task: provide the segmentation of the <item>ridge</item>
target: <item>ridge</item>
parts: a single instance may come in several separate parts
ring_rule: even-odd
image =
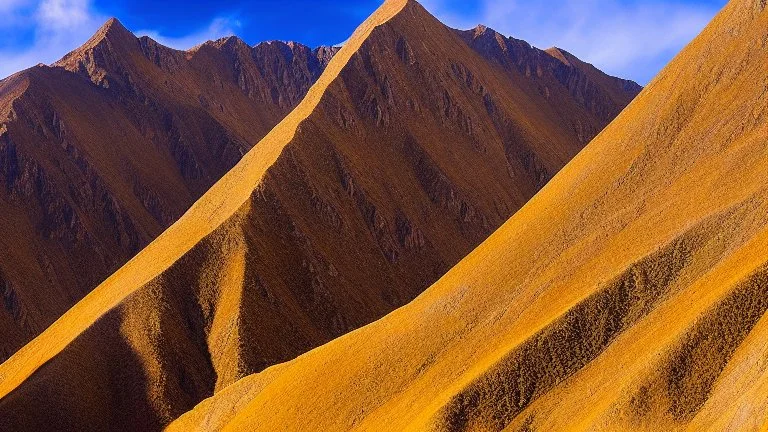
[[[25,245],[9,251],[10,236],[0,234],[0,285],[13,286],[13,297],[0,312],[0,363],[9,358],[166,229],[235,164],[299,103],[328,63],[304,52],[288,63],[277,50],[257,53],[244,49],[229,54],[210,47],[194,55],[164,46],[147,37],[133,39],[118,20],[109,20],[95,33],[87,35],[90,41],[57,66],[40,65],[21,71],[0,82],[0,122],[8,124],[0,144],[0,208],[6,222],[0,231],[25,227]],[[35,256],[46,256],[46,264],[37,266]],[[75,245],[69,243],[74,235],[81,240]],[[75,214],[74,226],[68,225]]]

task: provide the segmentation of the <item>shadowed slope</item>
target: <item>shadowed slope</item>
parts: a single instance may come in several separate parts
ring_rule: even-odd
[[[227,430],[677,430],[763,430],[768,424],[764,404],[764,323],[768,307],[768,74],[768,11],[763,0],[733,0],[610,126],[570,163],[514,217],[415,301],[378,321],[274,369],[245,378],[178,420],[170,429],[189,430],[211,421]],[[236,397],[235,391],[250,399],[250,404]]]
[[[272,43],[249,47],[236,38],[207,43],[187,53],[166,48],[146,37],[137,39],[113,18],[90,41],[51,67],[39,65],[0,82],[0,286],[0,362],[44,329],[172,223],[297,104],[320,74],[332,51],[314,50],[295,44]]]
[[[171,228],[34,341],[0,367],[0,414],[8,427],[29,428],[55,421],[70,429],[129,428],[134,418],[150,429],[163,426],[204,398],[246,375],[290,359],[381,316],[414,298],[516,211],[581,148],[579,133],[568,118],[599,120],[564,87],[545,96],[537,82],[487,61],[454,31],[442,25],[414,1],[390,1],[364,24],[333,60],[302,103]],[[541,77],[549,86],[564,86],[553,77]],[[56,394],[46,393],[44,383],[54,383]],[[79,374],[64,374],[74,366]]]

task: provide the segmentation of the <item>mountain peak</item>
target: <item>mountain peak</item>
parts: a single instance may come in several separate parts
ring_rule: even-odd
[[[100,31],[108,31],[113,28],[120,28],[125,29],[125,28],[119,20],[115,17],[111,17],[104,23],[100,29]]]
[[[110,278],[94,291],[97,295],[87,297],[97,300],[103,308],[97,315],[105,313],[125,300],[130,291],[141,287],[119,282],[122,275],[135,271],[151,280],[166,270],[166,266],[184,256],[193,246],[235,214],[252,195],[264,177],[268,168],[274,163],[296,133],[300,125],[318,106],[324,93],[377,27],[389,22],[408,6],[415,4],[414,0],[387,0],[376,12],[357,29],[343,49],[332,60],[325,71],[298,106],[248,153],[240,161],[236,166],[208,190],[199,203],[194,206],[169,229],[170,234],[165,234],[168,244],[152,243],[136,260],[129,262],[128,271],[119,272],[115,278]],[[41,351],[22,349],[9,361],[0,364],[0,399],[24,382],[39,368],[42,362],[30,361],[29,355],[46,362],[62,351],[93,323],[75,311],[64,316],[36,339],[45,348]],[[86,47],[96,41],[95,36],[86,46],[70,54],[60,62],[77,69],[77,63]],[[111,42],[116,22],[112,22],[100,39]],[[168,246],[167,260],[160,261],[155,258],[157,250]],[[105,302],[98,295],[103,292],[109,297]],[[205,224],[197,224],[198,220],[205,220]],[[112,289],[117,286],[125,287],[120,289]],[[66,336],[60,336],[63,329]]]
[[[504,46],[508,37],[485,25],[479,23],[475,28],[464,31],[460,31],[460,33],[465,35],[464,38],[469,37],[470,40],[477,40],[493,45]]]
[[[118,52],[124,53],[134,49],[140,49],[139,41],[117,18],[110,18],[102,26],[85,44],[66,55],[54,64],[54,66],[62,67],[71,71],[77,70],[87,73],[94,80],[94,69],[95,65],[90,65],[89,57],[88,53],[95,50],[99,50],[108,57],[119,58]],[[99,76],[96,81],[101,82],[103,76]],[[104,68],[105,64],[100,64],[97,68]],[[101,71],[96,75],[102,75]],[[103,55],[99,57],[103,60]]]
[[[97,42],[106,38],[114,41],[119,40],[130,39],[132,40],[136,38],[134,34],[129,31],[117,18],[112,17],[105,22],[86,45],[88,45],[92,42]]]
[[[69,53],[53,65],[65,67],[70,66],[79,59],[83,57],[84,53],[94,49],[108,41],[111,47],[106,49],[112,50],[117,46],[125,46],[131,44],[136,45],[137,37],[127,29],[118,19],[113,17],[106,21],[87,42],[80,47]]]

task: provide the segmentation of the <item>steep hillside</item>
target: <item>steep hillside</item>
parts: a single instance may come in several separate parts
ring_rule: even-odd
[[[436,430],[507,430],[511,431],[620,430],[763,431],[768,427],[768,368],[766,323],[768,312],[768,10],[763,0],[732,0],[694,42],[665,69],[634,102],[515,216],[415,301],[372,324],[293,360],[239,381],[179,419],[169,430]]]
[[[300,101],[335,51],[327,48],[313,50],[297,44],[265,43],[252,48],[235,38],[209,42],[189,52],[174,51],[146,38],[137,39],[116,20],[110,20],[90,41],[52,67],[37,66],[0,82],[0,287],[0,362],[28,342],[171,224]]]
[[[414,1],[394,0],[385,4],[335,57],[304,100],[171,228],[0,368],[0,418],[8,428],[32,429],[56,422],[62,429],[158,429],[218,390],[244,376],[295,357],[338,336],[370,322],[408,302],[455,264],[532,197],[582,147],[583,125],[601,125],[605,122],[548,68],[535,80],[488,59],[459,33],[444,26]],[[544,55],[531,47],[530,56]],[[624,82],[604,76],[606,82]]]

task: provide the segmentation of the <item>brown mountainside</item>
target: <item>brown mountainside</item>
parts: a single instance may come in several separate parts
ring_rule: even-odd
[[[110,20],[88,43],[53,66],[38,66],[0,81],[0,313],[0,362],[24,345],[171,224],[299,102],[322,71],[335,49],[312,50],[299,44],[265,43],[251,48],[235,37],[207,43],[187,53],[168,49],[145,37],[137,39],[116,20]]]
[[[636,89],[629,87],[623,99],[616,96],[624,81],[602,77],[612,88],[599,91],[597,82],[586,85],[590,93],[557,76],[562,61],[545,60],[547,54],[529,47],[529,61],[520,50],[506,62],[490,61],[488,54],[464,35],[442,25],[415,1],[388,1],[333,59],[306,98],[170,229],[0,368],[0,417],[6,427],[28,429],[55,422],[63,429],[159,429],[203,399],[246,375],[287,360],[376,319],[415,298],[527,202],[608,120],[603,118],[628,103]],[[532,78],[511,63],[547,64]],[[573,70],[574,83],[594,72]],[[593,107],[605,99],[612,103],[601,111]]]
[[[296,359],[238,381],[175,422],[169,430],[273,430],[558,431],[562,430],[703,431],[765,431],[768,427],[768,180],[768,12],[765,0],[732,0],[707,28],[665,68],[637,99],[517,214],[415,301],[378,321]]]
[[[524,41],[504,36],[487,27],[481,25],[472,30],[458,32],[467,43],[487,59],[502,66],[515,79],[532,81],[534,85],[527,90],[538,93],[548,99],[570,99],[588,112],[581,116],[573,116],[574,110],[569,106],[554,106],[563,122],[577,132],[579,140],[585,144],[598,134],[608,122],[614,119],[642,88],[635,82],[609,76],[560,48],[552,48],[545,51],[539,50]],[[570,98],[565,95],[556,95],[552,93],[565,92]]]

